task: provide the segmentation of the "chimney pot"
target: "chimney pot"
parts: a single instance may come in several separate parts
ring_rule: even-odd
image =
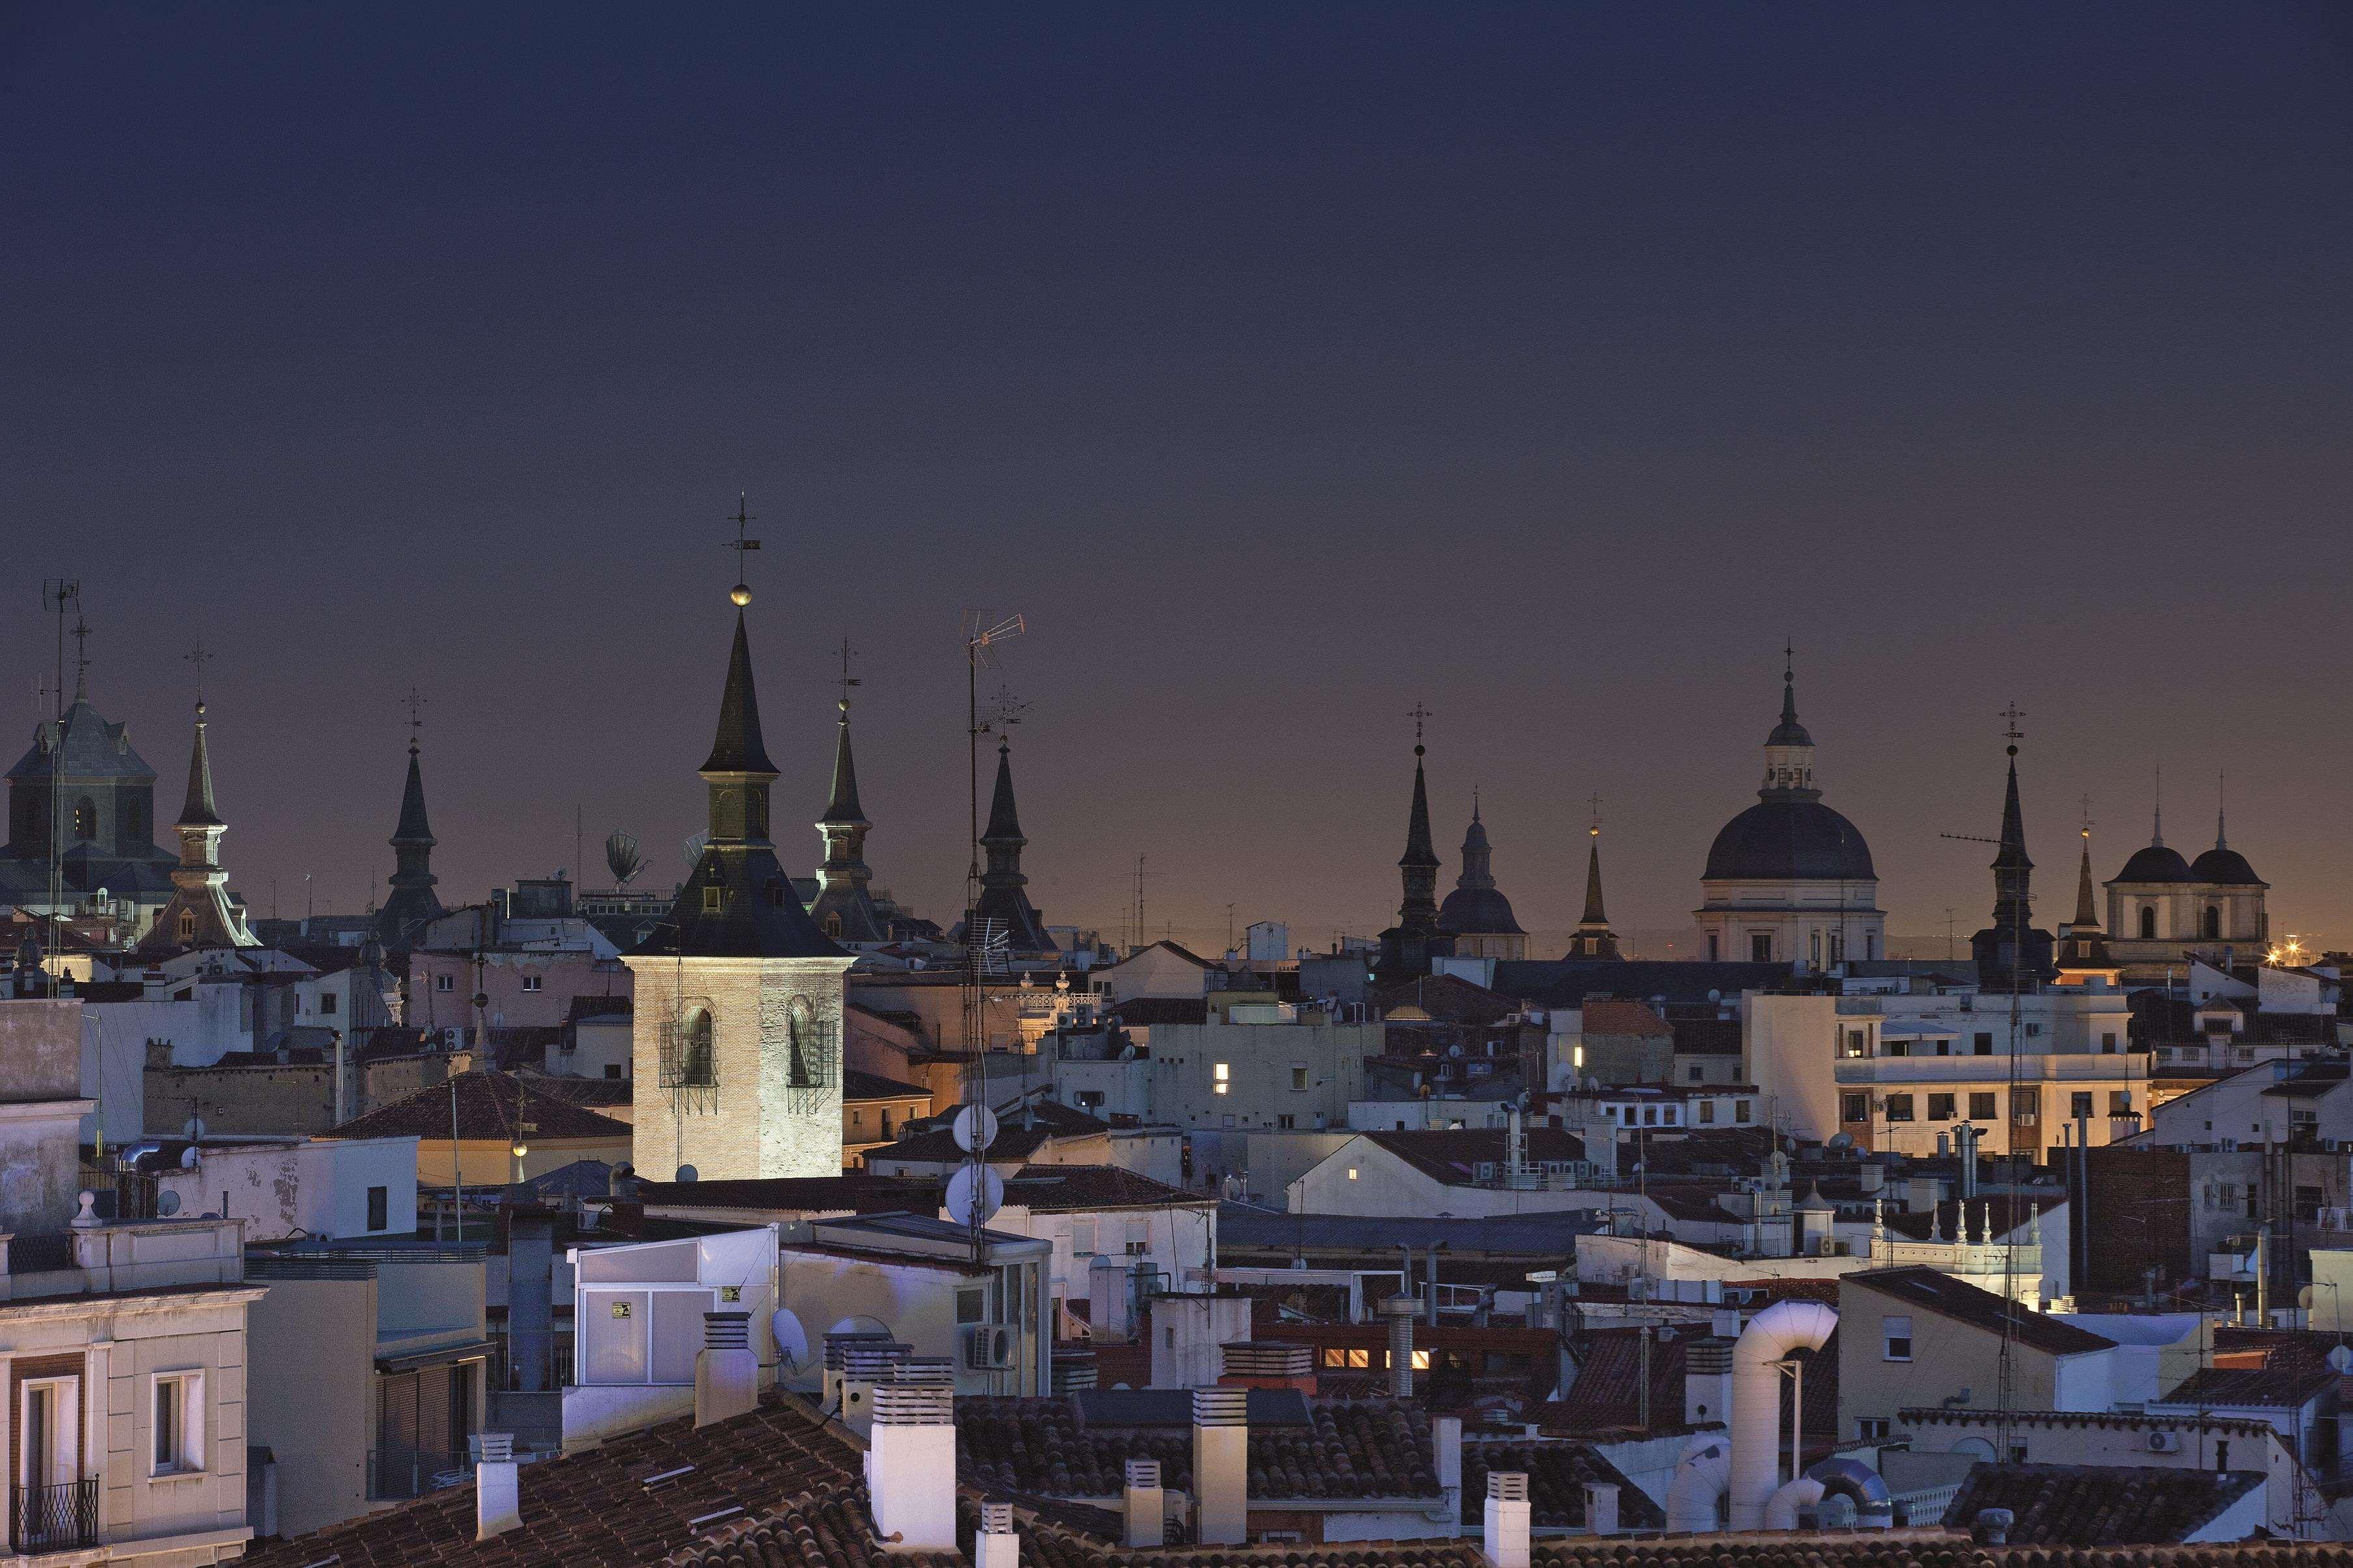
[[[1166,1503],[1159,1462],[1154,1460],[1132,1458],[1126,1461],[1124,1502],[1124,1526],[1123,1542],[1128,1548],[1156,1548],[1165,1544],[1166,1531],[1165,1509]]]
[[[934,1384],[883,1382],[871,1384],[872,1423],[864,1466],[876,1533],[886,1538],[897,1536],[900,1550],[949,1552],[957,1550],[955,1510],[955,1431],[953,1422],[953,1387]]]
[[[1197,1542],[1207,1545],[1243,1543],[1247,1536],[1248,1389],[1214,1387],[1192,1390],[1193,1426],[1193,1475]]]
[[[704,1319],[705,1347],[697,1356],[695,1366],[695,1426],[699,1428],[752,1412],[758,1405],[758,1361],[749,1343],[748,1312],[739,1310],[705,1312]]]
[[[983,1503],[981,1529],[975,1540],[975,1568],[1018,1568],[1018,1538],[1013,1528],[1011,1505],[1004,1503]]]
[[[512,1456],[512,1434],[483,1433],[480,1437],[481,1458],[476,1468],[478,1518],[477,1542],[487,1540],[521,1526],[518,1466]]]
[[[1529,1568],[1531,1515],[1526,1472],[1488,1471],[1482,1551],[1493,1568]]]

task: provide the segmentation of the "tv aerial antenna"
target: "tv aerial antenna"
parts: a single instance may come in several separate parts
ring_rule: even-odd
[[[966,1075],[967,1093],[978,1092],[979,1103],[986,1103],[985,1081],[986,1061],[984,975],[989,959],[987,935],[978,914],[981,889],[981,854],[978,796],[979,741],[983,735],[1017,721],[1025,706],[1014,702],[1009,692],[1002,689],[991,706],[988,722],[984,722],[978,694],[978,674],[984,667],[995,668],[997,646],[1026,634],[1026,619],[1019,613],[993,621],[985,613],[972,610],[964,619],[963,637],[967,669],[968,804],[969,854],[965,902],[965,974],[962,998],[965,1047],[974,1052],[975,1068]]]

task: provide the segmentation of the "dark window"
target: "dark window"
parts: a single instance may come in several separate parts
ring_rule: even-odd
[[[607,1064],[602,1071],[605,1079],[614,1080],[619,1080],[623,1076],[623,1071],[620,1066],[617,1064]]]
[[[1841,1120],[1850,1122],[1862,1122],[1868,1120],[1867,1096],[1863,1093],[1853,1092],[1841,1095]]]
[[[2139,926],[2140,937],[2144,940],[2154,940],[2157,935],[2157,915],[2153,906],[2145,906],[2139,912]]]
[[[1750,940],[1752,962],[1769,963],[1773,961],[1772,940],[1770,933],[1752,933]]]
[[[2011,1120],[2014,1125],[2026,1126],[2039,1124],[2040,1097],[2038,1089],[2027,1089],[2010,1090]]]
[[[1973,1035],[1973,1054],[1979,1056],[1989,1056],[1992,1051],[1992,1035],[1989,1032],[1979,1032]]]
[[[320,998],[320,1012],[323,1015],[332,1015],[338,1012],[338,996],[332,993],[323,993]]]
[[[713,1055],[713,1028],[711,1015],[702,1008],[690,1013],[684,1027],[679,1081],[688,1086],[706,1086],[715,1083]]]
[[[1751,1121],[1751,1102],[1744,1099],[1735,1101],[1735,1123],[1745,1124]]]
[[[2094,1094],[2088,1091],[2074,1091],[2070,1096],[2070,1118],[2088,1118],[2093,1114]]]
[[[1950,1121],[1955,1120],[1956,1098],[1953,1093],[1930,1093],[1927,1097],[1927,1120],[1931,1121]]]
[[[388,1228],[388,1187],[381,1185],[368,1187],[366,1194],[366,1228],[370,1231],[381,1231]]]
[[[2115,1117],[2126,1117],[2134,1115],[2131,1092],[2127,1090],[2112,1090],[2110,1094],[2110,1116]]]
[[[1995,1092],[1990,1091],[1976,1091],[1969,1095],[1969,1120],[1974,1121],[1992,1121],[1997,1115]]]
[[[2104,1032],[2102,1036],[2102,1050],[2104,1054],[2115,1054],[2117,1049],[2117,1036],[2113,1032]]]
[[[2204,935],[2207,939],[2219,939],[2221,923],[2219,907],[2209,905],[2205,910],[2203,919]]]
[[[1886,1120],[1891,1122],[1911,1122],[1914,1119],[1914,1097],[1908,1093],[1888,1095],[1886,1101]]]

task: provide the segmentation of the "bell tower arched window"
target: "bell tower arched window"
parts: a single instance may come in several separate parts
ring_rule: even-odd
[[[2142,940],[2155,940],[2157,936],[2157,916],[2155,907],[2151,906],[2143,906],[2139,915],[2139,932]]]
[[[711,1014],[706,1009],[697,1008],[690,1012],[682,1026],[679,1069],[679,1083],[690,1086],[708,1086],[714,1082],[713,1026]]]
[[[2209,905],[2205,910],[2203,917],[2203,935],[2208,940],[2218,940],[2221,935],[2221,914],[2218,906]]]

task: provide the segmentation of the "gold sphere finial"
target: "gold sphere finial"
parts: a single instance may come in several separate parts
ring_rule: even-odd
[[[731,590],[730,596],[732,603],[739,608],[748,605],[752,596],[751,592],[745,584],[740,582]]]

